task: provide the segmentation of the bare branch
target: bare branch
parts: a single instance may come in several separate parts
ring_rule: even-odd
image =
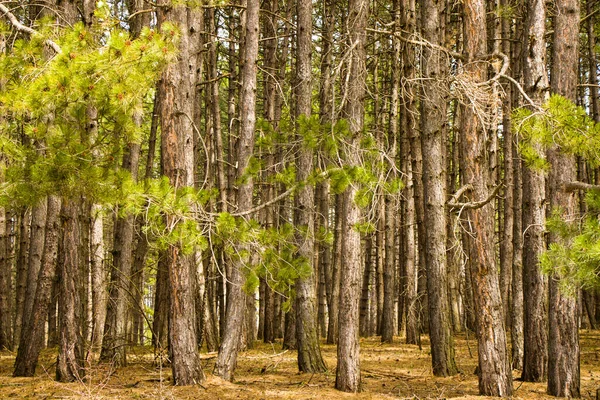
[[[451,201],[447,203],[450,208],[455,209],[478,209],[484,206],[494,199],[499,190],[502,185],[497,185],[487,198],[481,201],[475,202],[460,203]],[[459,196],[455,196],[459,193],[459,191],[466,187],[471,185],[466,185],[462,187],[464,188],[459,189],[453,198]],[[463,190],[466,191],[467,189]]]
[[[19,31],[30,34],[32,36],[38,36],[43,37],[40,33],[35,30],[20,23],[16,17],[10,11],[4,4],[0,3],[0,11],[6,15],[13,27]],[[55,51],[56,54],[61,54],[62,50],[58,44],[53,41],[49,39],[44,39],[44,43]]]
[[[565,183],[564,186],[564,190],[567,192],[571,192],[579,190],[600,190],[600,185],[596,185],[578,181],[573,181],[575,182]]]

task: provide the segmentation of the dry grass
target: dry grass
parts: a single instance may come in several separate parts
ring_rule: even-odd
[[[136,348],[130,355],[130,366],[113,371],[107,366],[90,365],[88,381],[69,384],[60,384],[53,381],[55,356],[55,350],[46,350],[42,355],[37,377],[31,378],[11,378],[14,354],[7,352],[0,353],[0,398],[5,399],[243,399],[374,399],[469,398],[477,396],[477,378],[473,373],[476,366],[476,343],[472,336],[468,342],[462,334],[456,340],[457,360],[462,374],[448,378],[435,378],[431,372],[428,342],[424,338],[422,350],[415,346],[401,344],[401,337],[393,345],[381,345],[377,338],[361,339],[361,353],[363,392],[356,394],[345,394],[334,390],[336,348],[330,345],[323,345],[323,352],[330,372],[323,374],[298,374],[296,366],[296,356],[294,351],[282,352],[279,344],[273,345],[257,344],[255,349],[240,354],[235,383],[226,382],[210,375],[215,361],[215,354],[202,354],[203,366],[208,378],[201,386],[189,387],[174,387],[170,385],[170,369],[154,367],[152,352],[144,348]],[[583,398],[595,398],[596,389],[600,387],[600,332],[581,331],[581,377]],[[545,395],[545,384],[534,384],[514,381],[515,397],[525,399],[542,399],[551,397]],[[517,379],[520,372],[514,371],[514,375]]]

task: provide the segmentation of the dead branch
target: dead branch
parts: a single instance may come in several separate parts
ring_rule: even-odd
[[[494,199],[499,190],[502,185],[497,185],[487,198],[481,201],[473,202],[462,203],[450,201],[446,204],[452,209],[478,209],[484,206]],[[459,194],[459,191],[469,185],[465,185],[456,193]],[[457,199],[459,197],[455,195]],[[467,189],[462,192],[464,193]]]
[[[43,37],[40,33],[35,30],[20,23],[16,17],[10,11],[5,5],[0,3],[0,11],[5,15],[6,15],[10,22],[13,27],[19,31],[30,34],[32,36],[36,36]],[[56,54],[61,54],[62,50],[60,46],[55,42],[49,39],[44,39],[44,43],[55,51]]]

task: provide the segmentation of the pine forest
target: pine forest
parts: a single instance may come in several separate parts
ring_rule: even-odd
[[[0,0],[0,398],[81,399],[329,399],[346,398],[373,399],[469,398],[479,396],[543,399],[556,397],[600,399],[600,42],[600,0]]]

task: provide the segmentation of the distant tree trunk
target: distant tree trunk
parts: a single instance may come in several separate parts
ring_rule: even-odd
[[[361,211],[355,201],[355,197],[358,189],[357,184],[351,184],[343,194],[344,203],[343,226],[343,243],[342,252],[344,259],[341,270],[340,300],[339,311],[339,338],[337,354],[336,389],[347,392],[356,392],[360,390],[361,382],[358,333],[360,289],[361,273],[361,237],[356,225],[360,222]],[[352,138],[347,153],[347,164],[351,167],[360,165],[360,155],[358,149],[364,124],[364,108],[363,101],[366,90],[366,53],[365,49],[366,35],[366,28],[369,10],[369,3],[365,0],[350,0],[348,5],[349,59],[349,72],[347,91],[347,102],[343,114],[347,118]]]
[[[560,291],[560,277],[556,274],[549,279],[549,322],[548,351],[548,394],[563,397],[580,397],[580,351],[579,346],[577,296],[571,296]],[[580,9],[578,0],[557,0],[554,22],[552,72],[552,91],[575,102],[578,80],[578,53]],[[551,167],[549,177],[549,201],[551,210],[560,212],[565,221],[577,212],[577,196],[575,192],[564,192],[563,185],[576,179],[576,166],[574,156],[562,153],[560,148],[554,144],[547,153]],[[549,243],[558,243],[569,246],[559,235],[551,232],[549,236]]]
[[[194,161],[193,136],[195,127],[193,121],[196,97],[197,56],[200,47],[199,28],[202,11],[181,6],[159,7],[158,18],[159,25],[165,22],[177,23],[181,30],[181,38],[179,44],[179,56],[177,62],[171,64],[163,74],[159,85],[161,126],[161,152],[164,174],[175,188],[194,187]],[[167,276],[169,299],[169,344],[174,384],[183,386],[201,383],[204,379],[197,350],[197,340],[195,298],[196,267],[194,254],[184,254],[182,246],[170,245],[166,251]],[[177,217],[166,215],[167,226],[175,225]],[[170,1],[162,1],[160,5],[169,5]]]
[[[18,342],[21,336],[21,331],[23,323],[23,310],[27,287],[27,262],[30,233],[30,227],[31,213],[29,208],[25,208],[20,212],[19,221],[19,233],[18,235],[19,241],[16,264],[16,270],[15,295],[15,318],[13,332],[13,349],[18,346]]]
[[[545,201],[545,175],[543,171],[523,168],[523,227],[525,231],[523,249],[523,292],[528,294],[524,298],[524,356],[522,377],[524,381],[537,382],[545,380],[548,356],[547,328],[548,324],[547,307],[547,279],[539,268],[539,257],[546,247],[544,236],[546,218]],[[546,67],[546,48],[545,33],[546,15],[545,2],[541,0],[527,2],[528,10],[525,29],[526,45],[524,52],[524,87],[530,97],[536,104],[541,106],[547,96],[548,82]],[[543,156],[542,144],[536,143],[535,148],[539,155]]]
[[[108,296],[106,284],[106,272],[104,264],[104,240],[103,236],[104,232],[103,215],[101,206],[97,205],[92,205],[91,212],[92,219],[90,240],[91,252],[91,272],[92,294],[92,340],[91,347],[92,351],[100,351],[103,339]]]
[[[370,301],[370,294],[376,291],[374,287],[372,288],[371,281],[375,281],[372,272],[373,261],[371,256],[372,252],[373,235],[369,235],[365,238],[364,253],[364,263],[362,277],[361,294],[359,306],[359,335],[362,337],[369,337],[372,332],[370,319],[375,319],[376,323],[376,301]],[[370,307],[374,308],[375,312],[370,312]]]
[[[84,363],[84,346],[81,328],[80,302],[79,289],[81,284],[79,252],[80,240],[80,228],[78,220],[80,201],[72,199],[63,199],[62,214],[63,238],[61,271],[60,275],[58,308],[59,312],[59,351],[56,372],[56,380],[63,382],[71,382],[83,379],[85,374]]]
[[[415,107],[414,96],[410,96],[402,102],[400,127],[402,138],[402,151],[404,163],[403,171],[406,175],[406,203],[404,216],[405,236],[403,252],[405,265],[405,280],[404,293],[406,313],[406,344],[420,344],[419,315],[417,294],[418,292],[418,264],[416,226],[416,211],[415,180],[420,179],[420,175],[416,176],[413,169],[414,162],[413,149],[420,151],[419,143],[413,143],[413,133],[416,129],[416,122],[414,118]],[[416,32],[416,12],[414,0],[401,0],[402,28],[409,32]],[[409,43],[404,43],[403,53],[403,75],[405,79],[414,79],[415,71],[414,46]],[[412,90],[409,85],[408,90]]]
[[[156,282],[155,287],[154,307],[152,327],[152,344],[156,353],[161,353],[166,351],[168,343],[167,336],[167,323],[170,298],[168,288],[168,268],[166,255],[161,251],[158,255],[157,269],[155,279]]]
[[[419,241],[424,241],[427,276],[427,288],[429,311],[429,326],[433,371],[435,376],[445,376],[454,375],[458,372],[454,358],[454,349],[449,306],[448,291],[446,246],[447,238],[447,218],[445,206],[447,195],[447,183],[445,153],[445,144],[447,133],[445,128],[446,112],[446,100],[442,91],[437,88],[437,79],[444,76],[444,58],[439,55],[436,50],[431,51],[426,48],[423,58],[424,91],[425,95],[421,103],[421,125],[423,164],[422,184],[424,188],[424,223],[427,228],[424,232],[425,236],[419,236]],[[443,27],[445,1],[427,0],[423,5],[422,26],[424,39],[436,45],[442,45],[445,33]]]
[[[589,75],[589,82],[592,86],[590,90],[591,107],[592,115],[596,123],[600,122],[600,92],[597,86],[598,84],[598,65],[596,57],[596,39],[595,26],[596,20],[594,12],[595,0],[585,0],[587,19],[586,24],[588,51]]]
[[[36,295],[37,281],[40,268],[43,250],[47,210],[47,199],[43,197],[32,209],[32,213],[29,244],[29,257],[27,271],[26,288],[23,306],[21,311],[23,316],[30,316],[32,312],[34,300]],[[15,339],[19,342],[21,337]]]
[[[494,228],[494,203],[491,202],[479,208],[468,210],[467,215],[470,221],[471,231],[468,244],[471,248],[469,252],[471,259],[471,272],[477,321],[478,352],[479,358],[479,391],[481,395],[500,396],[512,396],[512,379],[507,346],[499,282],[495,259]],[[463,155],[467,156],[464,162],[465,181],[472,186],[472,193],[474,201],[488,198],[494,183],[490,168],[491,162],[487,146],[486,135],[475,110],[470,107],[464,107],[462,115],[463,119],[462,128],[464,135],[462,141]],[[465,16],[465,52],[468,58],[464,68],[478,83],[486,80],[486,64],[481,61],[486,54],[486,9],[484,0],[466,0],[464,4]]]
[[[45,240],[43,253],[41,259],[41,267],[38,275],[35,295],[31,314],[24,314],[23,327],[21,334],[21,344],[18,349],[13,376],[34,376],[39,355],[44,345],[45,324],[51,302],[51,295],[54,279],[56,274],[58,245],[60,232],[59,223],[61,201],[59,197],[50,195],[47,199],[47,214],[44,241]]]
[[[396,219],[396,206],[395,195],[385,194],[385,241],[384,274],[384,295],[383,306],[381,338],[382,342],[389,343],[393,342],[394,331],[396,288],[396,260],[395,243]],[[398,132],[399,95],[401,71],[400,67],[401,57],[401,43],[398,37],[394,36],[392,43],[393,47],[392,78],[392,90],[390,102],[390,113],[389,132],[387,140],[387,147],[390,159],[396,162]],[[394,0],[393,5],[393,19],[400,27],[401,17],[400,0]],[[393,172],[391,178],[395,178],[396,174]]]
[[[515,268],[513,262],[514,242],[513,238],[514,230],[514,196],[513,135],[511,123],[512,95],[512,87],[509,83],[504,86],[505,95],[502,101],[502,121],[504,172],[504,192],[502,238],[500,249],[500,259],[502,275],[506,277],[511,277],[508,282],[503,282],[506,286],[505,317],[511,327],[512,357],[512,369],[521,369],[523,361],[522,300],[522,290],[510,291],[517,286],[512,283],[515,279],[522,285],[522,274],[520,268]],[[500,22],[502,39],[501,49],[504,54],[511,58],[511,19],[503,15]],[[509,7],[509,0],[501,0],[500,7]],[[512,307],[513,303],[517,303]]]
[[[9,246],[6,214],[6,210],[0,206],[0,350],[12,349],[12,324],[11,301],[12,288],[11,279],[12,272],[11,263],[9,257]]]
[[[260,5],[257,0],[248,0],[245,16],[246,20],[246,27],[244,49],[244,60],[241,75],[242,83],[240,99],[240,120],[241,126],[237,152],[237,177],[240,181],[244,175],[254,148],[254,141],[256,94],[256,86],[259,26],[259,11]],[[231,288],[228,298],[227,313],[224,332],[214,372],[223,379],[232,380],[237,360],[238,344],[244,319],[245,294],[242,289],[243,283],[243,269],[247,260],[241,259],[232,260],[230,281],[232,282]],[[252,207],[253,184],[253,177],[247,177],[239,186],[237,196],[238,211],[246,211]]]
[[[333,263],[332,263],[330,283],[330,296],[328,300],[328,311],[329,317],[326,344],[334,344],[338,343],[340,286],[341,272],[343,234],[343,196],[340,194],[335,194],[335,211],[334,234]]]
[[[125,216],[118,216],[115,220],[115,235],[113,243],[113,263],[111,271],[110,297],[106,314],[104,338],[100,357],[101,361],[114,363],[115,367],[125,366],[127,362],[126,358],[127,340],[128,305],[132,302],[131,291],[131,285],[133,257],[133,247],[135,222],[133,214]],[[122,168],[131,174],[132,179],[137,180],[137,175],[140,151],[140,145],[132,143],[128,147],[127,153],[124,155]]]

